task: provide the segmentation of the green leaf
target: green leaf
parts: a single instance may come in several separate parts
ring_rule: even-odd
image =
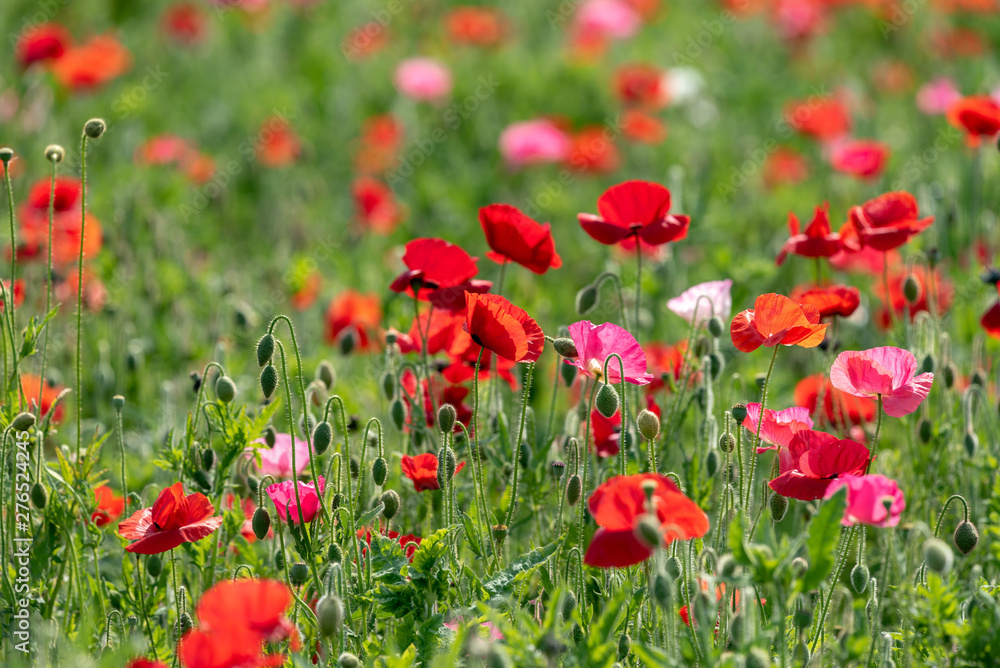
[[[400,584],[404,582],[404,578],[400,574],[401,569],[409,562],[399,541],[372,531],[370,544],[373,575],[373,579],[391,584]]]
[[[355,529],[366,526],[375,520],[377,516],[381,514],[385,508],[384,503],[380,502],[377,506],[361,516],[355,523]]]
[[[833,569],[838,539],[841,533],[841,523],[846,505],[846,487],[843,487],[821,505],[819,512],[812,518],[807,527],[807,548],[809,556],[809,567],[802,580],[802,591],[808,591],[817,587],[824,581]]]
[[[490,596],[494,596],[509,587],[520,575],[532,571],[548,559],[556,552],[563,541],[563,537],[561,536],[554,541],[520,556],[508,567],[497,573],[484,583],[483,587]]]
[[[384,668],[410,668],[416,662],[417,652],[415,645],[411,644],[399,657],[383,656],[381,658]]]
[[[742,524],[741,514],[737,513],[731,522],[729,527],[728,544],[733,556],[737,563],[746,566],[752,565],[751,557],[747,551]]]

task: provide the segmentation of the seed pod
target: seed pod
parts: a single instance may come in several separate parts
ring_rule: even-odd
[[[227,404],[233,401],[237,393],[237,388],[235,382],[229,377],[224,375],[220,375],[215,384],[215,389],[216,395],[220,401]]]
[[[578,367],[571,364],[564,364],[566,363],[560,365],[560,374],[566,386],[569,387],[573,384],[578,374]]]
[[[98,139],[103,135],[106,130],[106,124],[104,120],[99,118],[92,118],[85,123],[84,132],[86,136],[92,139]]]
[[[708,330],[712,337],[717,338],[721,337],[725,330],[724,322],[722,320],[719,316],[712,316],[708,323]]]
[[[856,564],[853,568],[850,574],[850,579],[851,585],[855,592],[859,594],[864,593],[868,585],[870,578],[869,569],[863,564]]]
[[[115,395],[112,399],[112,405],[115,410],[120,412],[123,408],[125,403],[125,398],[121,395]]]
[[[637,540],[648,548],[653,549],[661,544],[663,537],[661,523],[657,517],[649,514],[644,514],[640,516],[633,529],[633,533]]]
[[[923,357],[921,367],[921,373],[933,372],[935,368],[935,360],[934,356],[930,352]]]
[[[714,477],[719,467],[719,455],[717,451],[713,449],[708,452],[705,459],[706,473],[709,478]]]
[[[385,483],[387,476],[387,463],[384,457],[379,457],[374,461],[372,468],[372,473],[373,481],[376,486],[381,486]]]
[[[598,298],[598,290],[596,286],[592,285],[587,285],[578,292],[576,296],[575,303],[578,314],[583,315],[592,310],[596,305]]]
[[[654,577],[652,591],[653,595],[653,599],[662,609],[667,610],[671,608],[672,592],[672,585],[670,579],[667,575],[661,572],[657,572]]]
[[[269,363],[262,371],[259,380],[262,391],[264,395],[265,399],[269,399],[275,391],[279,380],[276,368]]]
[[[919,282],[912,273],[906,276],[903,285],[903,295],[908,304],[913,305],[919,300],[921,293],[921,287]]]
[[[577,607],[577,599],[575,595],[572,591],[568,591],[562,601],[562,614],[564,619],[568,619],[571,618],[573,610]]]
[[[955,530],[953,538],[956,546],[963,555],[968,555],[977,545],[979,538],[978,530],[972,522],[966,520],[959,523]]]
[[[971,431],[967,431],[964,436],[963,442],[963,446],[967,454],[970,458],[975,456],[979,445],[979,440],[977,434]]]
[[[342,602],[336,595],[328,594],[321,597],[316,605],[316,613],[319,629],[321,634],[326,637],[331,638],[340,632],[342,628],[344,613]]]
[[[617,648],[617,657],[619,661],[625,661],[629,654],[631,645],[631,639],[628,633],[626,632],[620,636]]]
[[[565,472],[566,466],[564,462],[560,461],[556,461],[551,464],[551,470],[553,477],[557,480],[561,479]]]
[[[769,507],[771,516],[774,522],[780,522],[785,516],[788,506],[788,502],[787,498],[774,492],[770,497],[769,502]]]
[[[933,435],[932,425],[929,419],[924,418],[919,422],[918,433],[920,441],[924,444],[929,443]]]
[[[402,431],[405,420],[405,408],[403,402],[398,398],[392,402],[390,409],[390,416],[397,430]]]
[[[654,440],[658,434],[660,429],[660,420],[656,414],[649,410],[644,409],[637,415],[637,423],[640,434],[648,441]]]
[[[285,567],[285,558],[284,553],[279,551],[275,553],[274,558],[274,564],[276,569],[281,570]]]
[[[44,509],[47,503],[47,492],[44,486],[40,482],[36,482],[31,486],[30,496],[32,503],[37,509]]]
[[[738,426],[743,424],[747,416],[747,408],[745,404],[739,403],[731,407],[731,415]]]
[[[327,449],[332,441],[332,427],[329,422],[324,420],[317,424],[313,432],[312,439],[313,450],[316,455],[322,455]]]
[[[215,454],[214,450],[210,448],[207,448],[201,452],[201,459],[202,469],[207,471],[211,469],[214,464],[215,460]]]
[[[383,515],[387,520],[391,520],[398,512],[401,501],[397,492],[393,490],[386,490],[381,496],[381,500],[384,505]]]
[[[36,419],[32,413],[26,412],[21,412],[12,420],[11,425],[15,432],[20,432],[27,431],[35,425]]]
[[[934,538],[926,540],[923,546],[923,554],[924,560],[929,568],[941,575],[943,575],[950,571],[954,558],[952,550],[944,541]]]
[[[309,569],[306,563],[297,562],[290,567],[289,576],[290,583],[294,586],[300,586],[307,581],[309,573]]]
[[[329,392],[332,389],[336,382],[336,374],[335,369],[329,361],[325,360],[321,360],[318,364],[316,370],[315,375],[326,387]]]
[[[719,439],[719,448],[724,452],[730,453],[736,448],[736,437],[731,433],[723,433]]]
[[[256,350],[258,365],[263,368],[267,363],[271,361],[275,347],[275,342],[274,338],[270,333],[266,333],[258,342]]]
[[[262,507],[258,507],[255,511],[252,517],[252,528],[255,535],[259,540],[264,540],[268,534],[271,524],[271,520],[268,510]]]
[[[942,368],[942,374],[945,386],[947,389],[951,389],[955,383],[957,371],[954,365],[950,361]]]
[[[437,417],[438,427],[441,432],[446,434],[451,433],[457,420],[457,412],[455,407],[449,403],[445,403],[439,408]]]
[[[53,163],[59,163],[63,161],[65,157],[65,150],[62,146],[55,144],[45,147],[44,154],[46,159]]]
[[[595,404],[598,412],[606,418],[610,418],[616,414],[618,410],[620,400],[617,392],[609,384],[604,384],[598,391]]]
[[[578,474],[573,474],[568,481],[566,489],[566,500],[570,506],[574,506],[580,499],[582,495],[582,480]]]
[[[339,564],[343,562],[343,552],[341,547],[336,543],[331,543],[331,544],[328,550],[328,561],[332,564]]]
[[[159,577],[162,572],[162,561],[158,554],[154,554],[147,557],[146,566],[147,573],[151,578],[156,579]]]
[[[681,575],[681,566],[680,562],[676,556],[669,556],[664,563],[665,571],[670,577],[675,580]]]
[[[0,160],[6,165],[12,160],[14,156],[14,152],[11,148],[7,147],[2,147],[0,150]]]
[[[569,359],[576,359],[579,355],[578,351],[572,339],[565,337],[555,338],[553,342],[553,347],[558,354],[563,357]]]
[[[380,384],[384,396],[386,400],[392,400],[396,393],[396,377],[391,371],[387,371],[382,375]]]

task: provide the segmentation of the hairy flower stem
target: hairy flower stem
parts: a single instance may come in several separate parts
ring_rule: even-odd
[[[142,582],[141,571],[140,556],[135,553],[136,567],[136,574],[134,580],[135,587],[138,593],[139,600],[140,612],[147,630],[149,645],[154,661],[158,659],[155,643],[153,640],[153,634],[144,599],[144,583]]]
[[[47,251],[46,296],[45,317],[51,312],[53,266],[52,243],[54,216],[54,209],[57,163],[53,161],[49,196],[48,219]],[[45,385],[45,374],[49,336],[49,325],[45,324],[44,337],[42,344],[39,375],[38,418],[42,418],[42,398]],[[39,458],[43,450],[39,448]]]
[[[482,509],[487,533],[490,538],[490,543],[493,555],[493,564],[495,569],[499,570],[499,552],[497,543],[493,534],[486,503],[486,498],[482,470],[482,453],[480,439],[480,427],[478,419],[479,413],[479,374],[481,362],[486,348],[482,346],[474,368],[473,385],[473,394],[474,404],[472,422],[473,433],[475,441],[475,447],[472,457],[475,478],[481,499],[479,504]],[[515,467],[519,464],[515,458]],[[490,565],[487,560],[487,571]]]
[[[513,451],[513,463],[514,467],[512,485],[511,496],[504,524],[509,527],[511,526],[516,505],[519,477],[519,469],[521,468],[520,457],[521,446],[524,432],[526,411],[532,375],[535,363],[533,362],[528,364],[528,368],[524,383],[522,398],[521,413],[517,438],[515,447]]]
[[[437,409],[431,381],[431,372],[427,347],[427,342],[430,334],[431,322],[433,311],[433,304],[428,312],[426,334],[420,323],[419,291],[414,289],[414,311],[415,317],[414,322],[417,328],[421,344],[421,355],[423,367],[423,374],[427,384],[428,394],[431,404],[431,413],[435,422],[437,418]],[[418,381],[416,393],[418,397],[421,395],[421,389]]]
[[[877,453],[881,428],[883,419],[883,403],[882,394],[877,394],[877,418],[876,429],[873,438],[871,453],[868,463],[866,466],[864,475],[868,475]]]
[[[760,441],[760,436],[762,425],[765,419],[765,413],[768,387],[778,350],[778,346],[774,345],[772,356],[762,391],[760,413],[758,417],[758,421],[756,433],[752,446],[750,454],[750,465],[748,479],[746,500],[744,507],[747,513],[749,513],[753,499],[753,485],[757,456],[757,451]]]
[[[126,482],[126,464],[125,449],[123,431],[123,420],[120,408],[115,407],[116,417],[116,428],[117,443],[119,448],[121,468],[120,472],[122,492],[126,510],[128,505],[128,492]]]
[[[4,305],[11,330],[15,332],[17,328],[16,319],[15,291],[17,248],[16,240],[14,203],[9,169],[5,169],[5,179],[8,196],[9,210],[9,221],[11,240],[11,276],[10,290],[4,301]],[[19,409],[24,410],[24,399],[18,372],[19,360],[19,352],[12,341],[13,372],[11,380],[16,382],[17,394],[19,401]]]
[[[300,527],[302,528],[305,539],[305,544],[309,546],[309,533],[304,518],[300,494],[296,459],[295,436],[295,427],[292,409],[290,388],[289,388],[286,359],[284,348],[280,340],[275,340],[281,359],[283,377],[287,380],[284,384],[286,390],[287,412],[289,424],[289,433],[291,440],[291,462],[293,486],[297,507]],[[317,479],[314,483],[318,490],[319,483]],[[322,501],[320,497],[320,507],[322,508]]]
[[[85,242],[86,212],[86,194],[87,190],[86,173],[86,151],[88,136],[84,131],[81,137],[81,226],[79,244],[77,287],[77,306],[76,323],[77,327],[75,368],[76,376],[76,385],[75,389],[77,409],[76,414],[76,461],[78,467],[80,463],[80,453],[82,446],[82,416],[83,400],[82,377],[82,329],[83,289],[83,266]]]
[[[582,554],[584,547],[584,533],[587,499],[587,482],[588,466],[590,458],[591,418],[596,394],[599,383],[595,381],[592,386],[589,398],[585,430],[585,444],[580,456],[583,462],[583,471],[581,481],[581,498],[578,502],[580,506],[578,526],[577,546]],[[586,596],[581,591],[581,613],[586,609]]]
[[[823,638],[825,623],[836,587],[839,582],[846,564],[851,545],[859,529],[859,525],[855,524],[847,530],[843,545],[840,551],[838,560],[827,594],[824,599],[820,615],[817,619],[816,631],[810,646],[810,655],[814,654],[819,641]]]
[[[635,298],[635,317],[633,327],[633,334],[638,339],[640,328],[640,310],[642,277],[642,255],[641,242],[637,233],[635,236],[636,256],[636,275]]]
[[[561,357],[556,352],[556,363],[554,367],[554,372],[547,425],[543,443],[547,448],[553,432],[555,415],[556,403],[559,385],[560,375],[560,363]]]

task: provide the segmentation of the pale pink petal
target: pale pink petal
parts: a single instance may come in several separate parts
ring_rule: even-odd
[[[575,22],[578,29],[588,32],[593,32],[605,37],[616,39],[625,39],[634,35],[641,25],[642,20],[640,15],[624,0],[586,0],[575,13]]]
[[[539,163],[552,163],[561,162],[569,157],[572,147],[572,140],[567,134],[550,121],[542,119],[538,119],[511,124],[503,130],[499,139],[499,150],[506,162],[513,167]]]
[[[889,395],[883,397],[883,407],[887,415],[894,417],[902,417],[916,411],[919,406],[929,394],[933,381],[933,373],[927,373],[919,375],[906,387],[895,390]]]
[[[912,380],[917,369],[917,362],[915,356],[907,350],[889,346],[884,346],[870,349],[863,352],[864,356],[886,372],[891,376],[893,388],[905,387]]]
[[[428,101],[439,99],[448,95],[452,88],[452,78],[449,69],[439,61],[429,58],[410,58],[400,63],[395,72],[394,81],[397,88],[402,94],[415,100]]]
[[[668,300],[667,308],[690,323],[698,321],[705,327],[709,318],[713,315],[718,317],[725,321],[730,319],[732,304],[731,292],[732,280],[726,279],[702,283],[691,287],[673,299]]]

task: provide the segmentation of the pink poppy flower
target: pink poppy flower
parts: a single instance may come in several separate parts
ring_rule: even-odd
[[[505,639],[503,633],[492,622],[486,621],[479,624],[478,632],[481,638],[492,642]],[[453,621],[444,623],[444,626],[457,633],[464,621],[462,618],[457,618]]]
[[[797,432],[810,430],[814,423],[807,408],[800,407],[791,407],[779,411],[764,409],[764,420],[760,428],[760,440],[775,447],[758,447],[758,454],[768,450],[788,446]],[[751,433],[756,434],[762,405],[758,402],[747,404],[747,416],[743,424]]]
[[[847,140],[836,145],[831,151],[830,160],[832,166],[835,170],[860,179],[874,179],[882,173],[890,155],[890,150],[887,145],[881,142],[870,140]]]
[[[610,383],[619,383],[621,379],[618,360],[614,358],[608,365],[608,379],[603,378],[604,363],[611,354],[616,353],[622,358],[625,380],[636,385],[646,385],[652,381],[653,375],[647,372],[646,358],[643,349],[628,331],[612,323],[594,325],[588,321],[579,321],[568,327],[571,338],[578,352],[577,359],[566,361],[582,370],[588,377],[604,380]]]
[[[577,9],[575,16],[575,24],[577,29],[588,34],[592,34],[611,39],[626,39],[632,37],[641,26],[642,18],[629,3],[622,0],[588,0]]]
[[[929,394],[934,379],[933,372],[916,375],[917,365],[916,358],[911,352],[890,346],[885,346],[862,351],[846,351],[839,354],[831,368],[830,377],[833,386],[849,394],[860,397],[873,397],[881,395],[886,415],[900,417],[913,413]]]
[[[499,137],[499,151],[509,165],[516,168],[532,164],[562,162],[568,158],[572,149],[572,138],[551,121],[544,119],[537,119],[512,124],[505,128]]]
[[[707,326],[708,319],[714,315],[725,321],[731,317],[732,301],[731,292],[732,280],[726,279],[702,283],[691,287],[678,296],[667,301],[667,308],[690,323],[700,320],[702,326]]]
[[[922,86],[917,93],[916,99],[917,107],[924,113],[930,115],[938,115],[945,114],[949,107],[963,97],[951,77],[939,77]]]
[[[282,521],[298,524],[300,522],[299,507],[296,497],[294,481],[290,480],[269,485],[266,489],[268,495],[275,505]],[[315,517],[319,510],[320,503],[316,485],[299,481],[298,486],[298,497],[301,502],[302,518],[305,522],[311,522]],[[326,482],[321,475],[318,479],[318,489],[321,494]]]
[[[770,488],[782,496],[808,501],[822,498],[834,480],[846,475],[862,476],[869,462],[870,452],[865,446],[852,440],[838,440],[834,435],[805,429],[795,434],[786,450],[782,450],[780,465],[780,475],[769,483]]]
[[[904,495],[894,480],[881,475],[847,475],[832,482],[827,489],[824,498],[829,498],[841,488],[847,486],[847,505],[841,524],[846,527],[859,523],[879,527],[889,527],[896,526],[905,507]]]
[[[434,101],[448,96],[452,89],[452,77],[450,71],[443,63],[431,58],[410,58],[400,63],[395,71],[394,80],[396,88],[405,96],[418,101]]]
[[[287,478],[303,473],[310,464],[310,452],[309,443],[303,438],[295,438],[295,458],[296,470],[292,472],[292,435],[287,433],[276,433],[274,447],[268,448],[263,437],[252,442],[263,447],[251,447],[246,450],[247,454],[252,458],[255,452],[260,454],[261,461],[260,470],[263,475],[271,475],[277,478]]]

